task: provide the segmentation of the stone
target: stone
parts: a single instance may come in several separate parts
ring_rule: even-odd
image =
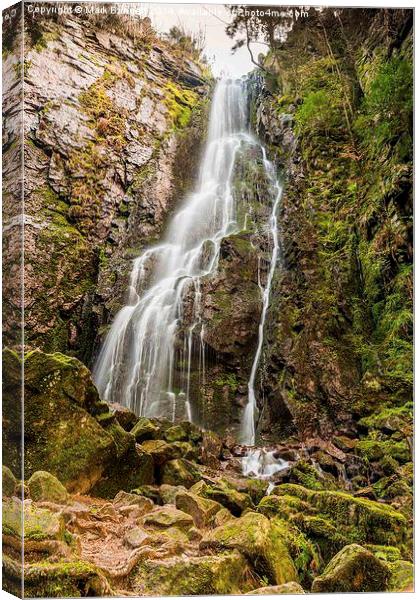
[[[220,504],[214,501],[200,497],[190,492],[186,491],[184,492],[180,492],[176,495],[175,502],[176,507],[186,513],[191,515],[194,521],[195,526],[200,529],[205,528],[210,526],[215,516],[223,508]]]
[[[215,527],[218,527],[235,518],[230,512],[227,508],[223,508],[217,512],[213,519],[212,525]]]
[[[141,445],[143,450],[152,456],[154,464],[157,466],[161,466],[173,459],[177,457],[177,451],[169,444],[163,440],[145,440]]]
[[[175,504],[175,500],[176,496],[179,492],[183,492],[187,489],[183,486],[175,486],[167,484],[162,484],[159,488],[159,494],[163,504]]]
[[[145,526],[159,528],[163,529],[171,527],[175,527],[181,530],[186,531],[191,528],[194,524],[193,518],[188,514],[170,505],[168,505],[155,510],[144,517],[143,522]]]
[[[248,494],[240,492],[231,487],[224,481],[220,481],[215,485],[204,485],[198,494],[204,497],[215,501],[226,507],[234,516],[240,516],[243,511],[253,505],[250,497]]]
[[[355,544],[351,544],[343,548],[329,563],[324,570],[321,576],[315,578],[312,584],[311,591],[313,593],[382,592],[387,590],[388,583],[391,573],[387,564],[374,556],[371,552],[359,545]]]
[[[165,438],[169,443],[173,442],[186,441],[189,439],[188,433],[185,428],[178,424],[168,428],[165,432]]]
[[[202,463],[210,467],[214,468],[218,468],[220,464],[220,459],[223,447],[222,442],[220,438],[216,433],[209,431],[205,431],[203,434],[203,438],[201,446],[201,459]]]
[[[397,560],[388,564],[391,574],[388,584],[387,592],[414,592],[414,566],[411,562],[404,560]]]
[[[300,594],[305,594],[305,591],[299,583],[293,581],[281,585],[273,586],[269,586],[258,588],[247,593],[247,595],[270,595],[289,594],[293,595]]]
[[[8,499],[3,502],[3,534],[26,540],[38,541],[51,540],[63,541],[65,530],[64,517],[45,508],[38,508],[30,501],[26,501],[22,503],[18,498],[12,499]]]
[[[36,471],[46,471],[59,478],[68,491],[87,492],[101,476],[107,466],[117,459],[117,447],[112,435],[101,426],[91,413],[99,399],[97,391],[93,384],[89,370],[78,360],[59,353],[47,354],[36,349],[25,356],[25,472],[29,477]]]
[[[14,496],[17,484],[17,480],[10,469],[4,465],[2,467],[2,496],[6,497]]]
[[[138,443],[140,443],[146,440],[157,439],[160,433],[159,427],[151,420],[144,417],[140,417],[134,426],[131,430],[131,433],[135,438]]]
[[[147,545],[149,545],[152,539],[150,535],[146,531],[139,527],[134,528],[129,530],[125,533],[124,538],[124,543],[132,548],[138,548]]]
[[[164,483],[177,486],[178,485],[182,485],[187,488],[189,488],[197,482],[200,478],[200,474],[196,467],[196,465],[185,459],[176,459],[168,462],[163,466],[161,481]]]
[[[339,491],[319,491],[309,490],[300,485],[292,484],[282,484],[274,488],[273,493],[280,496],[284,495],[296,497],[301,500],[310,504],[319,515],[331,520],[340,531],[341,535],[350,543],[355,542],[362,543],[397,546],[402,543],[405,537],[407,522],[405,516],[388,505],[364,498],[357,498],[347,493]]]
[[[128,493],[124,491],[120,491],[115,497],[112,503],[118,508],[131,506],[135,506],[139,508],[142,514],[146,514],[154,509],[154,504],[152,500],[143,496],[132,493]]]
[[[45,471],[36,471],[30,478],[27,483],[31,499],[35,501],[43,501],[59,503],[65,503],[68,499],[68,493],[66,489],[56,477]]]
[[[297,573],[283,537],[283,531],[267,518],[260,514],[252,512],[248,512],[240,518],[230,521],[210,531],[205,535],[200,543],[200,549],[211,549],[215,550],[236,549],[242,553],[253,565],[257,573],[262,577],[266,577],[270,584],[281,584],[297,580]]]
[[[174,595],[179,596],[194,595],[239,594],[244,590],[248,591],[252,587],[252,583],[248,581],[249,573],[246,561],[237,550],[218,555],[204,556],[183,556],[160,560],[146,560],[139,564],[132,577],[134,593],[139,596],[149,595],[158,596]]]
[[[109,406],[113,415],[118,422],[125,431],[131,431],[137,422],[138,418],[130,409],[117,403],[113,403],[109,405]]]

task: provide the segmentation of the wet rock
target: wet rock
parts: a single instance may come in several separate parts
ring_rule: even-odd
[[[175,425],[165,430],[165,437],[168,442],[172,442],[187,441],[189,437],[188,431],[181,425]]]
[[[27,483],[31,499],[35,501],[43,501],[59,503],[65,503],[69,497],[66,489],[56,477],[45,471],[36,471],[30,478]]]
[[[330,562],[326,567],[321,576],[317,577],[312,583],[311,593],[380,592],[386,590],[390,576],[390,570],[386,563],[378,559],[370,552],[361,546],[353,544],[343,548]]]
[[[223,447],[222,442],[218,435],[209,431],[203,432],[203,438],[201,446],[201,459],[202,463],[213,468],[218,468],[220,463],[220,459]]]
[[[190,492],[184,491],[186,492],[179,492],[176,496],[175,503],[177,508],[191,515],[194,521],[195,526],[199,528],[199,529],[209,527],[212,523],[215,516],[222,508],[220,504],[214,501],[200,497]]]
[[[237,549],[251,562],[259,575],[266,577],[272,584],[280,584],[297,580],[297,572],[290,556],[281,531],[276,527],[275,523],[258,513],[249,512],[238,519],[228,522],[205,535],[200,543],[200,549],[210,548],[215,550],[230,549]]]

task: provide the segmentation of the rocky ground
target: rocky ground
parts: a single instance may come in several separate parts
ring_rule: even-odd
[[[17,482],[19,455],[5,454],[3,490],[4,581],[9,592],[19,592],[19,561],[23,537],[25,558],[25,593],[31,596],[138,595],[165,595],[371,591],[409,591],[412,585],[410,454],[405,441],[392,441],[405,416],[384,415],[375,422],[378,433],[377,444],[365,446],[362,439],[337,435],[332,441],[286,439],[270,448],[289,464],[269,481],[243,476],[241,459],[247,450],[232,440],[198,428],[191,423],[139,418],[123,407],[101,403],[87,370],[77,359],[34,351],[26,356],[26,379],[25,482]],[[11,447],[15,434],[7,416],[15,398],[7,392],[5,437]],[[19,373],[19,358],[8,350],[3,357],[9,373]],[[16,383],[10,378],[8,391]],[[24,532],[20,529],[23,510]]]

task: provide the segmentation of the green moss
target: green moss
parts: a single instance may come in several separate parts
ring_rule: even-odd
[[[165,87],[166,95],[164,102],[168,109],[169,117],[173,127],[176,129],[181,129],[186,127],[190,120],[192,111],[198,103],[198,96],[194,91],[183,89],[174,83],[172,82],[168,82]]]

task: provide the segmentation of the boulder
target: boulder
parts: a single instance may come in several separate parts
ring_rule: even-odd
[[[239,594],[252,588],[250,577],[249,568],[243,556],[238,551],[231,551],[219,555],[203,556],[183,556],[160,560],[144,560],[138,566],[132,575],[133,590],[137,596],[163,596],[174,595],[179,596],[196,595]]]
[[[311,593],[381,592],[386,591],[391,573],[387,564],[377,558],[368,550],[356,544],[351,544],[343,548],[329,563],[326,567],[321,576],[315,578],[312,585]]]
[[[22,503],[18,498],[8,499],[3,502],[3,517],[2,526],[4,535],[15,537],[15,538],[36,541],[52,540],[63,541],[65,532],[64,518],[59,513],[54,513],[47,509],[37,507],[30,501],[26,501]]]
[[[162,470],[161,482],[167,484],[176,486],[181,485],[187,488],[189,488],[200,480],[200,474],[196,467],[196,465],[185,459],[176,459],[170,461],[165,464]]]
[[[153,501],[146,497],[131,493],[120,491],[115,497],[113,501],[114,506],[120,510],[124,507],[134,506],[139,508],[140,512],[144,515],[153,510],[154,506]]]
[[[397,560],[388,564],[391,574],[388,584],[387,591],[394,592],[414,592],[414,566],[411,562],[403,560]]]
[[[235,549],[241,552],[253,565],[257,573],[262,577],[266,577],[270,583],[278,585],[297,580],[297,573],[293,562],[289,554],[283,535],[283,531],[263,515],[253,512],[248,512],[244,516],[226,523],[207,533],[203,538],[200,544],[200,549],[209,549],[218,550]]]
[[[249,495],[245,493],[237,491],[237,490],[231,487],[224,481],[221,480],[214,485],[203,485],[197,493],[201,496],[216,501],[229,510],[233,515],[240,516],[243,511],[252,506],[252,501]]]
[[[189,433],[186,428],[179,424],[169,427],[165,432],[165,438],[168,442],[172,442],[187,441],[189,438]]]
[[[149,545],[152,539],[150,535],[143,529],[139,527],[135,527],[127,531],[124,536],[124,544],[132,548],[138,548],[142,546]]]
[[[220,464],[220,459],[223,447],[222,442],[220,438],[216,433],[209,431],[205,431],[203,434],[203,439],[201,445],[201,459],[202,463],[212,468],[218,468]]]
[[[215,516],[222,508],[220,504],[214,501],[200,497],[188,491],[180,492],[176,495],[175,502],[176,507],[186,513],[192,516],[195,526],[199,528],[199,529],[209,527],[212,523]]]
[[[92,414],[99,399],[97,391],[92,382],[89,370],[79,360],[57,353],[48,355],[36,349],[25,356],[25,472],[29,477],[36,471],[45,470],[59,478],[69,491],[87,492],[101,476],[107,465],[116,460],[117,452],[116,444],[111,434],[103,428]]]
[[[193,518],[188,514],[172,506],[167,505],[148,514],[144,517],[143,522],[145,526],[163,529],[173,527],[175,527],[183,531],[186,531],[191,528],[194,524]]]
[[[2,496],[7,497],[14,496],[17,484],[17,480],[10,469],[6,466],[2,465]]]
[[[147,440],[142,443],[141,446],[143,450],[152,456],[155,466],[161,466],[169,461],[174,459],[178,457],[177,451],[174,447],[163,440]]]
[[[175,504],[176,495],[180,492],[186,491],[186,488],[183,486],[174,486],[167,484],[162,484],[159,488],[159,494],[163,504]]]
[[[255,589],[245,595],[270,595],[289,594],[293,595],[300,594],[304,594],[305,592],[301,585],[298,583],[293,581],[281,585],[273,586],[268,586]]]
[[[146,440],[157,439],[160,433],[160,428],[151,420],[145,417],[140,417],[130,432],[135,438],[138,443],[140,443]]]
[[[68,498],[68,493],[66,489],[56,477],[45,471],[36,471],[30,478],[27,483],[31,499],[35,501],[44,501],[60,503],[65,503]]]
[[[392,546],[401,544],[405,540],[407,523],[405,517],[391,506],[364,498],[357,498],[347,493],[339,491],[319,491],[309,490],[300,485],[290,484],[282,484],[274,488],[273,493],[280,496],[293,496],[311,505],[315,512],[320,516],[330,520],[340,530],[340,534],[350,543],[354,542]]]
[[[138,418],[130,409],[117,403],[113,403],[108,406],[117,421],[126,432],[131,431],[137,422]]]

